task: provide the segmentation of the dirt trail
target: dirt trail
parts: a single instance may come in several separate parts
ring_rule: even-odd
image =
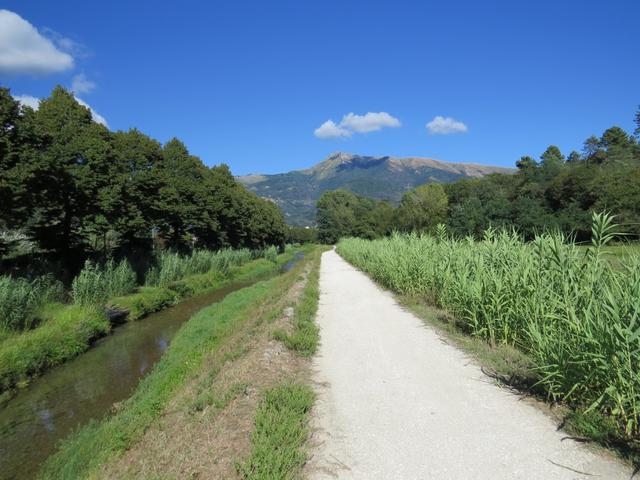
[[[312,458],[305,473],[309,478],[398,479],[542,479],[630,479],[632,471],[614,459],[591,450],[582,444],[566,439],[555,423],[542,412],[492,383],[462,352],[442,342],[436,333],[398,305],[390,294],[381,290],[366,276],[352,267],[331,250],[323,255],[320,282],[321,293],[318,320],[321,330],[321,348],[313,363],[319,396],[313,419],[316,430],[313,437]]]

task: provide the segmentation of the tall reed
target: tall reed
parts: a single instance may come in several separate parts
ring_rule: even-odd
[[[214,270],[227,274],[232,267],[241,265],[249,261],[253,258],[259,258],[265,255],[260,251],[253,252],[248,249],[225,249],[217,251],[201,250],[195,250],[189,255],[183,255],[172,252],[161,252],[156,259],[156,264],[147,272],[145,284],[149,286],[166,286],[189,275],[205,273]]]
[[[39,277],[31,281],[30,280],[8,276],[0,276],[0,329],[5,332],[27,330],[33,327],[38,321],[37,317],[38,309],[45,303],[61,299],[63,295],[63,285],[49,276]]]
[[[72,294],[74,303],[82,305],[90,305],[103,303],[110,298],[132,292],[136,287],[136,277],[135,273],[127,261],[123,260],[117,264],[113,260],[109,260],[103,267],[88,260],[83,269],[73,281],[72,286]]]
[[[561,400],[587,411],[598,411],[615,419],[627,436],[639,436],[640,429],[640,256],[630,256],[623,259],[619,268],[614,268],[606,259],[607,245],[617,233],[611,217],[605,214],[593,214],[592,246],[584,252],[560,234],[543,234],[526,244],[515,232],[487,230],[482,240],[448,238],[442,227],[435,237],[415,234],[399,235],[379,240],[345,239],[338,244],[338,252],[346,259],[372,276],[375,280],[400,293],[425,296],[431,301],[455,314],[473,334],[493,344],[504,343],[518,347],[531,356],[541,376],[541,384],[553,400]]]

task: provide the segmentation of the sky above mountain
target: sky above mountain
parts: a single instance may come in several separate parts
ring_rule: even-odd
[[[521,155],[539,156],[549,144],[557,144],[564,151],[581,148],[584,139],[616,124],[632,132],[633,116],[640,99],[639,36],[640,2],[633,0],[590,1],[459,1],[455,2],[297,1],[182,2],[132,1],[88,2],[84,1],[30,2],[2,1],[0,15],[0,83],[27,104],[35,104],[58,83],[74,90],[78,99],[94,110],[94,118],[115,130],[134,127],[164,142],[176,135],[208,164],[228,163],[235,174],[283,172],[312,165],[336,150],[368,155],[423,156],[452,161],[512,166]]]

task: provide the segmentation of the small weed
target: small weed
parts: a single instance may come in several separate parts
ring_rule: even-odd
[[[309,434],[308,421],[308,414],[313,405],[315,398],[313,390],[308,386],[291,383],[287,383],[268,390],[258,407],[255,414],[255,430],[252,436],[252,449],[248,458],[242,463],[237,465],[238,473],[245,479],[257,480],[288,479],[294,478],[297,471],[306,461],[307,455],[303,448]]]

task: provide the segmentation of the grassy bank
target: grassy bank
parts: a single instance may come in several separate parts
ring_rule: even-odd
[[[315,400],[315,393],[310,387],[302,383],[289,381],[272,388],[265,392],[264,397],[256,410],[254,421],[255,428],[252,436],[250,453],[238,466],[238,473],[247,480],[293,479],[307,460],[307,452],[303,449],[309,435],[308,416]],[[312,259],[313,267],[307,276],[305,285],[301,293],[292,306],[294,312],[289,331],[278,329],[274,332],[274,337],[302,357],[309,357],[316,352],[319,342],[319,328],[315,322],[319,298],[320,255],[326,249],[320,248],[315,251]]]
[[[38,328],[7,338],[0,346],[0,391],[5,392],[15,386],[27,383],[29,378],[42,372],[86,350],[93,339],[106,334],[110,331],[110,324],[103,312],[92,306],[49,304],[44,313],[44,324]]]
[[[291,286],[299,277],[306,260],[289,272],[232,293],[219,302],[198,312],[180,329],[166,353],[148,376],[143,379],[132,396],[122,404],[116,413],[99,422],[87,425],[64,442],[57,453],[48,459],[41,472],[41,478],[95,478],[101,476],[102,466],[112,462],[142,439],[143,435],[179,396],[184,403],[185,417],[192,421],[213,405],[219,411],[246,388],[245,382],[235,382],[219,399],[209,392],[193,385],[203,383],[207,385],[218,376],[225,365],[243,355],[254,331],[264,321],[276,318],[284,306],[283,299]],[[246,265],[237,275],[236,279],[248,278],[251,274]],[[183,409],[174,403],[171,411]],[[186,395],[185,391],[194,388],[192,396]]]
[[[100,302],[104,298],[92,293],[98,291],[101,284],[112,283],[111,277],[121,277],[115,265],[114,270],[119,275],[107,276],[90,265],[79,277],[82,281],[74,282],[74,295],[85,300],[72,305],[54,304],[44,304],[38,309],[39,326],[34,329],[6,335],[0,344],[0,392],[7,396],[13,387],[25,385],[30,378],[87,350],[94,340],[110,332],[111,325]],[[166,286],[142,286],[131,294],[104,300],[109,311],[115,309],[125,313],[124,320],[135,320],[173,305],[190,296],[225,287],[230,284],[254,281],[276,272],[295,255],[295,251],[291,250],[286,253],[272,258],[251,259],[250,255],[242,256],[249,263],[226,262],[224,268],[189,275],[181,279],[166,282]],[[102,286],[109,292],[121,292],[121,288]]]
[[[623,259],[621,267],[613,267],[606,258],[608,242],[616,228],[607,217],[599,216],[594,219],[594,241],[587,253],[556,235],[542,235],[530,243],[524,243],[516,235],[488,231],[482,241],[450,239],[441,231],[438,237],[408,235],[373,241],[346,239],[339,244],[338,253],[391,290],[444,308],[455,320],[455,328],[485,342],[493,349],[508,349],[515,352],[521,373],[517,376],[525,383],[532,382],[549,400],[567,405],[583,419],[588,419],[603,443],[637,445],[640,431],[640,379],[637,374],[640,364],[640,258],[632,256]]]
[[[290,383],[286,383],[273,388],[267,391],[256,412],[255,419],[255,428],[252,438],[252,448],[250,456],[239,466],[239,471],[242,477],[248,480],[293,479],[294,475],[306,461],[307,456],[303,449],[309,435],[308,416],[315,399],[315,395],[312,389],[305,385]]]
[[[311,356],[316,352],[319,341],[319,328],[315,322],[315,316],[317,311],[319,298],[319,265],[320,259],[318,250],[318,256],[314,260],[317,266],[309,273],[308,278],[300,299],[294,308],[293,329],[290,333],[283,330],[275,330],[274,337],[282,342],[290,349],[295,351],[304,356]]]

